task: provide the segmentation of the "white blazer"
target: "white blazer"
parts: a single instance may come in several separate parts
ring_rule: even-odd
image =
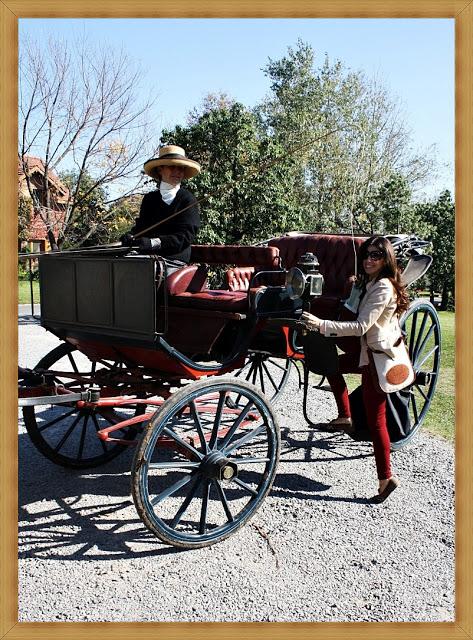
[[[359,366],[364,366],[368,364],[367,344],[371,348],[379,351],[383,351],[394,358],[393,346],[398,340],[401,334],[398,315],[396,313],[397,300],[394,288],[388,278],[381,278],[380,280],[367,282],[366,292],[360,303],[356,320],[350,321],[339,321],[323,320],[319,331],[327,337],[361,336],[361,346]]]

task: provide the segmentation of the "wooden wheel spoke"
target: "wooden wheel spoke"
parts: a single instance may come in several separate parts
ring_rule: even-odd
[[[100,425],[99,425],[95,414],[92,414],[92,418],[94,423],[95,428],[97,432],[101,430],[101,429]],[[100,438],[98,438],[104,452],[105,453],[109,452],[105,441]]]
[[[413,317],[410,331],[409,348],[409,355],[412,361],[413,357],[413,350],[414,342],[416,335],[417,318],[417,314],[414,314]]]
[[[435,328],[436,327],[433,323],[430,327],[418,349],[415,354],[416,358],[418,354],[422,352],[427,342]]]
[[[79,445],[78,460],[82,460],[84,448],[86,434],[88,421],[90,416],[88,414],[85,418],[82,428],[81,436]]]
[[[250,410],[253,405],[253,401],[249,401],[246,405],[242,410],[240,414],[232,426],[224,437],[220,445],[220,449],[223,451],[231,440],[237,429],[238,429]]]
[[[189,474],[184,476],[170,486],[159,494],[154,498],[150,500],[151,504],[155,506],[161,503],[180,489],[190,482],[194,477],[193,475]]]
[[[226,397],[226,391],[219,391],[219,399],[215,417],[211,436],[210,441],[208,446],[211,451],[214,448],[218,439],[218,432],[220,427],[222,415]]]
[[[424,311],[424,314],[422,320],[421,325],[417,334],[415,344],[413,350],[413,355],[414,359],[415,359],[421,339],[422,339],[426,323],[427,323],[428,315],[426,311]]]
[[[227,522],[233,522],[234,518],[230,510],[228,502],[223,487],[218,479],[214,479],[214,483],[217,489],[218,494],[224,510],[227,518]]]
[[[63,420],[67,418],[77,411],[75,407],[73,409],[65,414],[62,414],[58,417],[38,427],[38,431],[41,432]]]
[[[204,456],[188,442],[183,439],[170,428],[168,427],[164,427],[163,432],[166,435],[170,437],[182,447],[188,451],[196,458],[200,461]]]
[[[67,440],[75,428],[81,417],[84,417],[79,413],[69,428],[59,442],[54,449],[56,453],[60,450]]]
[[[439,349],[439,345],[435,345],[419,362],[415,361],[414,366],[418,369],[420,369],[425,362]]]
[[[249,493],[254,496],[257,496],[258,494],[257,490],[256,490],[251,487],[246,483],[239,478],[237,477],[232,480],[233,482],[245,490]]]
[[[181,505],[170,524],[171,527],[174,528],[178,525],[188,507],[195,496],[198,487],[201,479],[199,475],[193,477],[194,481],[192,485],[188,494],[184,500]]]
[[[200,464],[199,462],[193,462],[185,460],[180,461],[158,462],[148,464],[148,468],[157,470],[194,469],[199,468]]]
[[[203,484],[203,495],[201,509],[201,513],[199,525],[199,534],[203,535],[206,531],[206,526],[208,506],[211,484],[210,480],[207,479]]]
[[[196,428],[200,441],[203,450],[204,450],[207,454],[209,450],[209,446],[205,438],[199,414],[194,399],[190,403],[190,408],[192,417],[193,417]]]
[[[419,419],[419,415],[417,407],[417,401],[415,395],[412,395],[411,398],[411,404],[414,416],[415,422],[417,423]]]
[[[263,362],[262,360],[259,364],[258,370],[259,372],[260,383],[262,392],[265,393],[265,389],[263,371]]]
[[[276,392],[279,390],[279,389],[267,367],[266,363],[263,360],[262,364],[262,368],[263,367],[272,385]]]
[[[246,444],[257,436],[264,432],[266,425],[261,425],[248,433],[229,447],[225,448],[225,455],[226,455]]]
[[[429,398],[428,396],[421,387],[420,385],[415,385],[415,387],[423,397],[426,402],[430,399]]]

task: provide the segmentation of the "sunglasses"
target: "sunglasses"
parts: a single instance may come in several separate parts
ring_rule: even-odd
[[[385,257],[384,256],[383,252],[379,251],[370,251],[365,254],[363,259],[366,260],[370,259],[374,261],[378,261]]]

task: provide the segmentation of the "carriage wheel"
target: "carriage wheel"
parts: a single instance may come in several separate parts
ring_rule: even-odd
[[[128,446],[111,442],[105,442],[98,437],[96,432],[144,411],[144,406],[140,405],[137,410],[133,408],[79,409],[72,404],[27,406],[22,409],[26,429],[33,443],[40,452],[54,463],[70,468],[85,468],[97,466],[110,460],[129,447]],[[75,393],[82,391],[90,384],[97,383],[101,371],[120,369],[121,363],[105,361],[99,363],[91,361],[68,343],[63,343],[44,356],[35,367],[39,369],[51,369],[62,373],[53,379]],[[132,441],[137,430],[124,428],[113,433],[114,437]],[[66,376],[68,371],[87,374],[87,383]]]
[[[276,402],[283,390],[288,380],[293,362],[288,358],[276,358],[267,353],[254,351],[256,352],[250,352],[244,365],[235,375],[255,386],[267,396],[272,403]]]
[[[146,526],[163,542],[182,548],[194,548],[208,546],[228,537],[248,521],[254,514],[271,488],[279,458],[280,440],[279,429],[273,412],[266,400],[254,386],[234,378],[227,379],[220,377],[212,381],[206,380],[193,383],[179,390],[156,412],[136,450],[132,470],[132,493],[137,511]],[[238,395],[241,401],[234,402]]]
[[[409,443],[421,427],[432,400],[438,380],[441,350],[441,334],[439,318],[434,306],[429,301],[415,300],[400,319],[401,328],[405,333],[410,356],[416,376],[415,382],[409,388],[388,395],[387,400],[395,419],[398,414],[396,407],[408,406],[411,428],[406,437],[391,444],[391,448],[394,452]]]

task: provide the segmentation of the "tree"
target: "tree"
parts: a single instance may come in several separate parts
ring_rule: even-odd
[[[68,188],[70,192],[77,192],[74,218],[70,219],[67,236],[64,241],[63,248],[78,246],[96,245],[106,243],[108,239],[108,232],[107,228],[108,214],[106,204],[108,195],[106,189],[102,186],[96,186],[92,177],[86,171],[82,175],[80,181],[78,172],[65,171],[59,174],[61,180]]]
[[[430,226],[431,230],[429,238],[432,242],[434,260],[428,273],[430,282],[430,296],[433,303],[435,292],[440,292],[441,296],[440,309],[454,308],[455,298],[455,205],[449,191],[445,189],[435,202],[425,203],[419,203],[416,207],[418,215]]]
[[[297,159],[304,171],[305,181],[297,196],[308,230],[349,230],[351,213],[356,231],[364,233],[378,229],[379,218],[370,205],[384,184],[388,183],[394,175],[401,176],[411,190],[432,175],[433,165],[429,152],[414,154],[410,148],[410,135],[404,124],[397,104],[378,82],[368,80],[362,73],[347,70],[339,60],[331,64],[327,55],[319,67],[315,67],[315,55],[311,46],[299,40],[296,48],[289,47],[287,55],[276,61],[270,60],[264,70],[271,82],[271,94],[257,109],[262,127],[290,147],[299,143],[300,149]],[[376,216],[373,220],[369,216],[370,211]]]
[[[128,185],[128,191],[134,191],[140,180],[141,159],[146,151],[149,137],[146,119],[149,103],[140,104],[137,100],[140,71],[134,67],[124,53],[109,49],[96,49],[83,40],[70,48],[59,41],[50,40],[48,44],[23,41],[20,47],[19,149],[18,154],[35,211],[46,225],[51,246],[60,247],[77,226],[87,200],[96,189],[105,189],[110,185],[133,179],[133,186]],[[66,170],[74,174],[74,187],[71,191],[66,206],[64,222],[57,238],[53,234],[54,206],[49,175]],[[27,158],[32,155],[41,157],[44,165],[44,172],[41,199],[31,184]]]
[[[285,148],[273,138],[261,132],[256,117],[240,103],[232,101],[226,96],[208,96],[200,111],[196,109],[191,112],[188,127],[177,126],[172,130],[162,132],[161,143],[182,145],[190,157],[201,163],[203,171],[192,180],[191,188],[198,200],[204,199],[201,205],[203,224],[199,234],[199,242],[232,244],[251,243],[266,239],[274,234],[300,227],[301,219],[293,197],[295,185],[303,179],[303,175],[294,170],[293,158],[285,156]]]

